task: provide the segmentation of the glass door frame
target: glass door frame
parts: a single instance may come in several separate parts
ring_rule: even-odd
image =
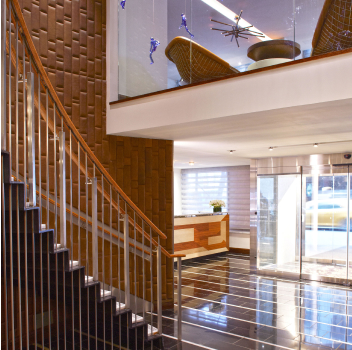
[[[351,242],[350,237],[351,229],[350,221],[352,216],[350,212],[351,186],[352,163],[328,164],[313,165],[306,162],[299,163],[305,165],[285,166],[278,166],[275,168],[269,164],[264,167],[258,167],[259,160],[255,160],[255,166],[251,163],[250,182],[251,180],[251,194],[250,199],[251,203],[250,220],[250,271],[259,275],[283,278],[285,279],[318,281],[343,285],[352,285],[352,269],[349,265],[352,253],[349,252]],[[348,186],[347,191],[348,196],[347,215],[347,245],[346,264],[346,278],[339,278],[311,275],[302,273],[302,247],[303,231],[305,223],[303,215],[303,180],[304,172],[308,169],[331,169],[328,173],[333,174],[338,167],[347,167],[347,182]],[[259,209],[257,206],[257,183],[258,177],[265,175],[297,175],[300,174],[300,214],[301,224],[297,226],[299,227],[299,258],[300,266],[299,273],[295,273],[279,271],[264,270],[259,268],[259,248],[257,240],[258,238],[258,218],[257,214]],[[322,157],[327,157],[327,155],[322,155]],[[272,157],[269,162],[272,163]],[[351,275],[350,280],[347,277]],[[281,160],[285,158],[277,158]]]
[[[305,230],[305,223],[306,217],[303,216],[303,181],[304,175],[310,174],[309,169],[313,175],[315,173],[319,176],[324,174],[334,176],[339,173],[333,170],[338,169],[345,168],[346,172],[342,172],[340,173],[347,176],[347,187],[346,191],[347,195],[346,202],[347,200],[346,217],[346,257],[345,261],[346,271],[346,277],[342,278],[325,276],[321,276],[314,274],[303,273],[302,269],[303,255],[301,257],[301,261],[300,278],[303,280],[317,281],[337,284],[350,286],[352,283],[352,279],[349,279],[350,270],[349,263],[350,259],[349,255],[350,243],[350,222],[351,218],[350,213],[350,198],[351,200],[350,192],[352,164],[333,164],[329,165],[310,165],[302,167],[302,176],[301,211],[302,215],[301,222],[301,247],[303,247],[303,233]]]

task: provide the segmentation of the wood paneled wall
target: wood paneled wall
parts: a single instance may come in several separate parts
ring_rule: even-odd
[[[76,127],[97,157],[123,190],[155,224],[167,235],[168,239],[160,242],[168,251],[172,251],[173,239],[173,141],[144,139],[110,136],[106,136],[106,0],[19,0],[21,5],[26,22],[43,64],[58,95]],[[164,257],[162,270],[166,281],[163,295],[165,302],[173,302],[173,261]]]

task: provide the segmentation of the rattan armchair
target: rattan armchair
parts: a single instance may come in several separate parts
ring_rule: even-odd
[[[352,47],[352,0],[326,0],[319,18],[312,42],[312,56],[314,56],[340,50],[346,49]]]
[[[200,45],[193,41],[187,38],[178,36],[174,38],[168,45],[165,50],[165,54],[170,61],[174,62],[183,81],[188,84],[191,83],[196,83],[232,75],[240,72],[229,65],[229,63],[225,61]]]

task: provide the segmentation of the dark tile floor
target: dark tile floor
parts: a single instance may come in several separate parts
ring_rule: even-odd
[[[249,274],[249,257],[229,253],[213,256],[183,262],[182,281],[182,330],[183,338],[182,349],[217,349],[221,350],[234,349],[303,349],[339,349],[352,350],[352,289],[347,287],[306,281],[292,281]],[[163,324],[164,344],[166,349],[177,349],[176,341],[177,333],[177,308],[163,312]]]

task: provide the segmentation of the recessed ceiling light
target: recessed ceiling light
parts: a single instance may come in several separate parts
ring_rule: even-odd
[[[217,11],[224,16],[233,21],[236,22],[238,15],[218,1],[216,0],[201,0],[205,3]],[[266,35],[261,31],[255,27],[254,26],[250,28],[253,31],[260,32],[264,34],[264,37],[258,37],[259,40],[264,41],[272,40],[271,38]],[[243,28],[252,26],[251,25],[251,24],[242,18],[239,22],[239,26]]]
[[[193,166],[195,164],[194,161],[190,161],[189,164],[189,165]]]
[[[269,147],[269,151],[273,151],[273,147]]]
[[[318,143],[314,143],[313,147],[318,147]]]

